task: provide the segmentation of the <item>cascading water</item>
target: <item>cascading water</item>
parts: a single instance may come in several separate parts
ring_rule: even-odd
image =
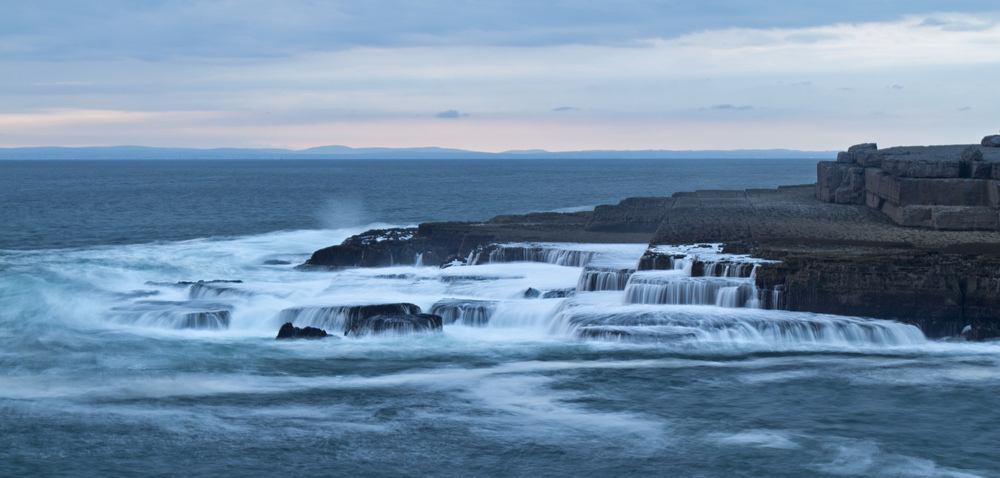
[[[496,309],[499,301],[475,300],[449,299],[444,299],[437,302],[429,309],[429,313],[441,316],[444,324],[456,324],[472,326],[485,326],[489,321]]]
[[[629,306],[611,310],[605,306],[583,306],[568,308],[560,312],[556,320],[562,328],[579,337],[590,337],[624,339],[643,341],[687,341],[726,344],[736,346],[747,344],[767,345],[900,346],[920,344],[925,340],[922,333],[915,326],[887,321],[804,313],[779,313],[750,309],[723,309],[696,307],[661,308],[645,306]]]
[[[420,308],[414,304],[402,303],[390,304],[354,305],[302,307],[287,308],[281,311],[279,318],[279,323],[289,322],[296,326],[309,326],[337,332],[346,332],[352,329],[360,320],[380,315],[413,315],[420,314]]]
[[[231,320],[231,305],[201,300],[177,301],[147,300],[139,300],[130,305],[113,308],[121,322],[148,327],[156,327],[172,329],[202,329],[215,330],[228,328]]]
[[[476,251],[470,254],[468,264],[473,265],[485,263],[524,262],[538,262],[571,267],[583,267],[601,253],[596,251],[578,250],[567,248],[568,244],[548,243],[539,243],[537,244],[505,244],[497,245],[485,251]]]
[[[711,277],[691,277],[671,271],[666,273],[658,272],[640,272],[632,276],[625,288],[624,301],[629,304],[707,305],[722,307],[753,307],[751,300],[756,300],[757,292],[752,282],[748,279],[738,279]]]

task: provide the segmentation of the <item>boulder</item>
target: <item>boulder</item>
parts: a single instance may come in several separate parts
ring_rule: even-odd
[[[389,332],[402,333],[409,333],[439,331],[442,329],[442,319],[440,315],[422,314],[390,314],[368,317],[355,323],[344,335],[352,334],[356,336]]]
[[[983,138],[980,145],[987,147],[1000,147],[1000,135],[990,135]]]
[[[280,340],[287,339],[318,339],[330,336],[327,332],[321,329],[313,327],[306,327],[302,328],[296,327],[290,322],[286,322],[281,327],[277,335],[276,339]]]

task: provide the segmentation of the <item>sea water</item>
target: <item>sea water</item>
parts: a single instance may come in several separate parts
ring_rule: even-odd
[[[634,271],[645,245],[529,244],[541,252],[519,261],[444,268],[410,266],[318,272],[295,269],[316,249],[334,244],[375,224],[404,226],[427,220],[482,219],[498,213],[579,209],[632,196],[666,195],[689,189],[763,187],[810,182],[814,161],[420,161],[0,162],[0,219],[0,476],[146,476],[191,475],[272,476],[526,476],[997,476],[1000,472],[1000,344],[926,340],[915,327],[889,321],[759,309],[750,282],[753,259],[720,256],[714,246],[678,247],[677,252],[721,260],[716,277],[692,278],[681,260],[669,271]],[[447,310],[453,320],[436,333],[342,336],[310,341],[274,341],[280,322],[337,327],[336,316],[315,313],[342,305],[409,303],[426,310]]]

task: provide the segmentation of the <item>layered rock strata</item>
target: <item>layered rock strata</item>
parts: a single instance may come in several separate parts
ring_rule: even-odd
[[[854,146],[839,154],[836,162],[819,162],[817,168],[816,197],[827,202],[841,204],[863,204],[886,215],[898,225],[910,227],[923,227],[941,230],[1000,230],[1000,149],[992,145],[1000,146],[1000,136],[988,136],[978,145],[896,147],[879,150],[875,144],[869,143]]]

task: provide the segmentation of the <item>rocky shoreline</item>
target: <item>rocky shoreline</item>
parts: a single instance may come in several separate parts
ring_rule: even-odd
[[[760,264],[755,273],[756,286],[767,298],[765,308],[889,319],[916,325],[930,338],[961,336],[972,341],[1000,337],[1000,153],[1000,137],[989,136],[978,145],[878,149],[874,144],[855,145],[834,162],[820,162],[817,184],[781,187],[771,190],[693,191],[666,197],[627,198],[615,205],[604,205],[587,212],[502,215],[483,222],[452,222],[424,223],[415,228],[366,231],[339,244],[316,251],[301,269],[326,269],[348,267],[374,267],[420,263],[443,266],[478,263],[500,244],[547,242],[605,243],[645,243],[651,246],[722,242],[725,251],[771,260]],[[667,268],[668,261],[649,253],[640,262],[640,269]]]

